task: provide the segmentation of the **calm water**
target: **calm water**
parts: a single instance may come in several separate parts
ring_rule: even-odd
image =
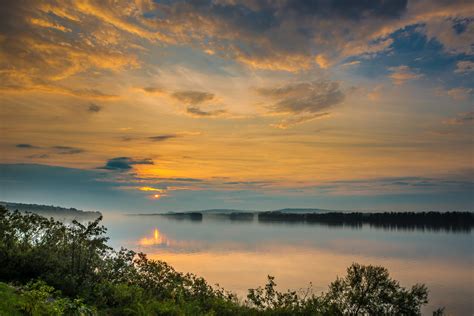
[[[265,283],[267,274],[275,276],[280,290],[306,288],[311,281],[314,291],[318,293],[327,289],[328,284],[338,276],[343,276],[347,267],[353,262],[386,266],[392,275],[404,286],[410,286],[415,283],[425,283],[430,290],[430,301],[423,314],[429,314],[438,307],[445,306],[449,315],[473,315],[474,307],[472,302],[474,298],[473,243],[472,233],[455,233],[424,231],[390,230],[377,229],[366,226],[357,228],[301,224],[262,224],[255,221],[232,221],[228,219],[204,217],[202,223],[159,216],[130,216],[105,213],[104,224],[109,228],[110,244],[115,247],[122,246],[147,253],[152,258],[166,261],[179,271],[192,272],[203,277],[212,284],[216,283],[244,297],[248,288],[256,287]]]

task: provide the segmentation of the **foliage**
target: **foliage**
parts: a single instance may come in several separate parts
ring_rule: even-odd
[[[420,309],[422,305],[428,302],[427,298],[428,294],[427,288],[423,285],[416,284],[409,290],[401,287],[398,282],[390,278],[387,269],[383,267],[371,266],[364,266],[357,264],[352,264],[347,270],[347,276],[342,279],[338,279],[331,284],[325,298],[331,307],[339,313],[346,315],[417,315],[421,313]]]
[[[79,299],[73,299],[62,297],[60,292],[49,286],[43,281],[30,282],[23,287],[15,288],[4,283],[0,283],[0,311],[0,315],[71,315],[84,316],[95,315],[96,311],[92,308],[86,305]]]
[[[21,312],[19,311],[20,297],[16,292],[15,288],[11,287],[4,283],[0,282],[0,315],[10,315],[12,316],[21,315]]]
[[[397,281],[391,279],[386,268],[354,264],[348,268],[347,276],[332,283],[327,294],[315,295],[310,288],[302,293],[291,291],[281,292],[276,289],[275,279],[270,276],[264,288],[250,289],[246,301],[240,301],[235,294],[210,285],[204,279],[189,273],[180,273],[165,262],[148,259],[145,254],[123,249],[116,251],[107,246],[106,228],[100,225],[100,218],[85,225],[76,221],[66,224],[32,214],[22,214],[18,212],[10,212],[0,207],[0,280],[21,285],[15,288],[0,283],[0,314],[17,315],[222,315],[397,315],[418,315],[422,305],[427,302],[427,288],[423,285],[416,285],[408,290],[400,286]]]

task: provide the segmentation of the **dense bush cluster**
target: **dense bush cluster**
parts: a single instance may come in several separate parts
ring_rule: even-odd
[[[385,268],[354,264],[348,268],[347,276],[332,283],[327,293],[316,295],[309,289],[303,293],[278,291],[273,277],[269,277],[266,286],[249,290],[246,300],[239,300],[236,295],[208,284],[204,279],[189,273],[185,274],[176,271],[165,262],[148,259],[145,254],[123,249],[118,252],[107,246],[106,228],[100,225],[101,218],[86,225],[75,221],[70,224],[65,224],[33,214],[24,214],[0,208],[0,281],[8,283],[0,283],[0,314],[37,315],[360,315],[418,315],[422,305],[427,302],[427,288],[422,285],[416,285],[409,289],[402,288],[396,281],[392,280]]]

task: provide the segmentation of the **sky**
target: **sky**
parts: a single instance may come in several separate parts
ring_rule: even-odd
[[[416,1],[285,0],[115,1],[6,1],[2,1],[0,16],[0,200],[50,204],[96,210],[131,212],[158,212],[222,208],[266,210],[289,207],[370,210],[470,210],[474,208],[473,128],[474,116],[474,6],[471,1],[420,0]]]

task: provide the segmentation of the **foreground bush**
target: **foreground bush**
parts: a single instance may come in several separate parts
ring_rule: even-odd
[[[115,251],[107,245],[106,228],[100,225],[101,218],[86,225],[76,222],[68,225],[33,214],[24,214],[0,208],[0,281],[16,284],[16,288],[0,284],[0,301],[11,300],[11,304],[0,304],[0,314],[53,315],[419,315],[421,306],[427,302],[427,288],[423,285],[416,285],[409,289],[402,288],[397,281],[391,279],[386,268],[354,264],[348,268],[346,277],[335,281],[330,285],[327,293],[316,295],[309,289],[304,293],[277,291],[274,278],[269,276],[267,284],[262,288],[250,289],[245,301],[240,301],[234,294],[208,284],[204,279],[189,273],[185,274],[176,271],[165,262],[148,259],[145,254],[126,250]]]

